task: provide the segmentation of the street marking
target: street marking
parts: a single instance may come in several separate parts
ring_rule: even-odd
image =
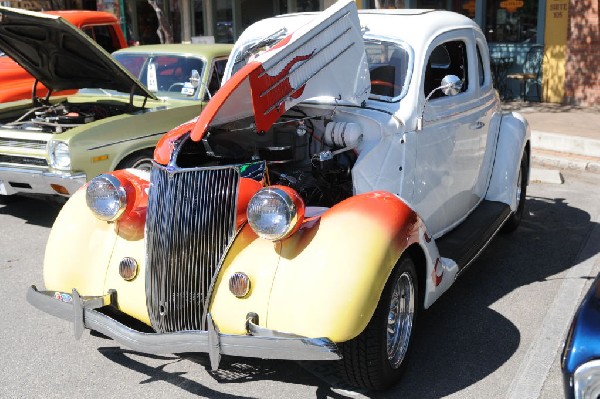
[[[597,249],[600,241],[600,226],[597,222],[594,226],[577,258],[576,266],[571,267],[559,289],[549,310],[546,314],[539,333],[529,348],[510,386],[508,398],[513,399],[538,399],[558,351],[562,349],[566,333],[579,302],[584,288],[590,280],[584,277],[595,277],[600,270],[600,254]]]

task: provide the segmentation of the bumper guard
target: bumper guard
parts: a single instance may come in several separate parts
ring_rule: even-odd
[[[75,338],[79,340],[85,328],[97,331],[136,351],[153,354],[163,354],[193,352],[209,353],[212,370],[218,369],[221,355],[289,360],[340,360],[341,356],[335,343],[326,338],[308,338],[267,329],[257,326],[250,317],[246,322],[248,335],[238,335],[220,334],[209,313],[208,318],[209,331],[187,331],[168,333],[146,333],[135,330],[96,310],[104,306],[117,306],[116,291],[112,290],[104,296],[92,297],[80,296],[75,288],[71,294],[47,291],[40,291],[32,285],[27,292],[27,301],[37,308],[49,314],[74,323]]]

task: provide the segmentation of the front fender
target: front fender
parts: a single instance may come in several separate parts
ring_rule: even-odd
[[[146,305],[145,282],[145,243],[143,235],[145,216],[146,198],[144,194],[144,180],[136,176],[137,171],[117,171],[113,175],[125,178],[134,185],[137,194],[126,216],[117,223],[111,223],[97,219],[87,206],[85,189],[78,190],[63,207],[52,228],[46,248],[43,271],[46,290],[65,292],[69,293],[75,287],[82,296],[103,296],[111,289],[117,290],[119,309],[146,324],[150,324]],[[119,263],[126,257],[134,259],[138,265],[138,275],[132,280],[126,281],[119,275]]]
[[[95,217],[86,205],[85,190],[78,190],[66,203],[61,210],[51,230],[46,247],[43,271],[45,290],[69,292],[75,287],[83,296],[100,296],[105,294],[104,283],[107,268],[117,236],[115,232],[114,225],[100,220]]]
[[[389,275],[406,247],[418,239],[418,219],[416,213],[397,197],[387,192],[373,192],[353,197],[338,204],[323,214],[318,224],[303,230],[282,243],[281,256],[270,297],[267,327],[276,330],[291,331],[297,334],[310,337],[325,336],[336,342],[343,342],[355,337],[366,327],[374,312]]]
[[[530,128],[527,121],[518,113],[512,112],[502,117],[493,170],[488,190],[486,194],[486,200],[503,202],[509,205],[514,212],[516,209],[516,189],[521,157],[525,155],[524,150],[527,143],[530,139]]]
[[[418,239],[418,218],[414,211],[397,197],[385,192],[374,192],[355,196],[340,203],[325,212],[317,219],[308,219],[297,233],[280,243],[272,243],[257,237],[247,228],[238,237],[225,263],[213,297],[211,312],[221,331],[242,334],[244,325],[240,323],[250,311],[259,314],[259,324],[270,329],[311,337],[327,337],[336,342],[347,341],[363,331],[373,314],[390,273],[406,247]],[[251,278],[252,290],[245,299],[236,299],[226,288],[227,277],[237,271],[246,272]]]

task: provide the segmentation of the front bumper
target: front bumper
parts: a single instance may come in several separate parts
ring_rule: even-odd
[[[209,331],[187,331],[168,333],[146,333],[134,330],[96,309],[106,306],[116,306],[116,292],[112,291],[101,297],[81,297],[74,288],[72,294],[44,291],[39,291],[33,285],[27,292],[27,301],[37,308],[52,315],[74,323],[75,336],[78,340],[85,328],[97,331],[136,351],[153,354],[163,354],[193,352],[209,353],[212,368],[217,370],[221,355],[290,360],[340,360],[341,356],[335,343],[326,338],[307,338],[265,329],[258,326],[248,319],[247,324],[248,335],[231,335],[219,333],[209,313],[208,318]]]
[[[23,168],[4,166],[0,166],[0,183],[2,184],[7,195],[19,193],[48,194],[59,194],[50,186],[53,184],[66,188],[70,195],[71,195],[87,182],[85,173],[53,172],[44,169]]]

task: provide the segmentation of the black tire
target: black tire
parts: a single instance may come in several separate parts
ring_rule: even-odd
[[[528,175],[528,159],[526,151],[522,156],[517,183],[517,202],[518,200],[517,209],[509,217],[504,224],[501,230],[504,233],[510,233],[517,229],[523,217],[526,195]]]
[[[117,169],[122,169],[133,168],[137,169],[150,171],[152,167],[153,153],[147,150],[134,153],[128,156],[124,159],[118,164]]]
[[[411,347],[410,342],[415,330],[415,324],[420,306],[418,277],[414,263],[409,257],[403,257],[398,263],[387,282],[377,307],[371,320],[363,332],[352,340],[339,344],[343,359],[338,362],[339,374],[351,385],[372,390],[383,390],[398,382],[406,366],[407,360]],[[400,299],[407,307],[409,311],[405,313],[407,319],[402,320],[396,319],[399,323],[392,323],[398,327],[393,330],[402,331],[399,335],[393,334],[388,334],[388,320],[394,316],[392,309],[400,310],[392,304],[395,298]],[[396,345],[390,344],[388,350],[388,342],[392,343],[394,335],[398,338]],[[402,294],[402,287],[407,292],[411,293],[407,299],[407,294]]]

